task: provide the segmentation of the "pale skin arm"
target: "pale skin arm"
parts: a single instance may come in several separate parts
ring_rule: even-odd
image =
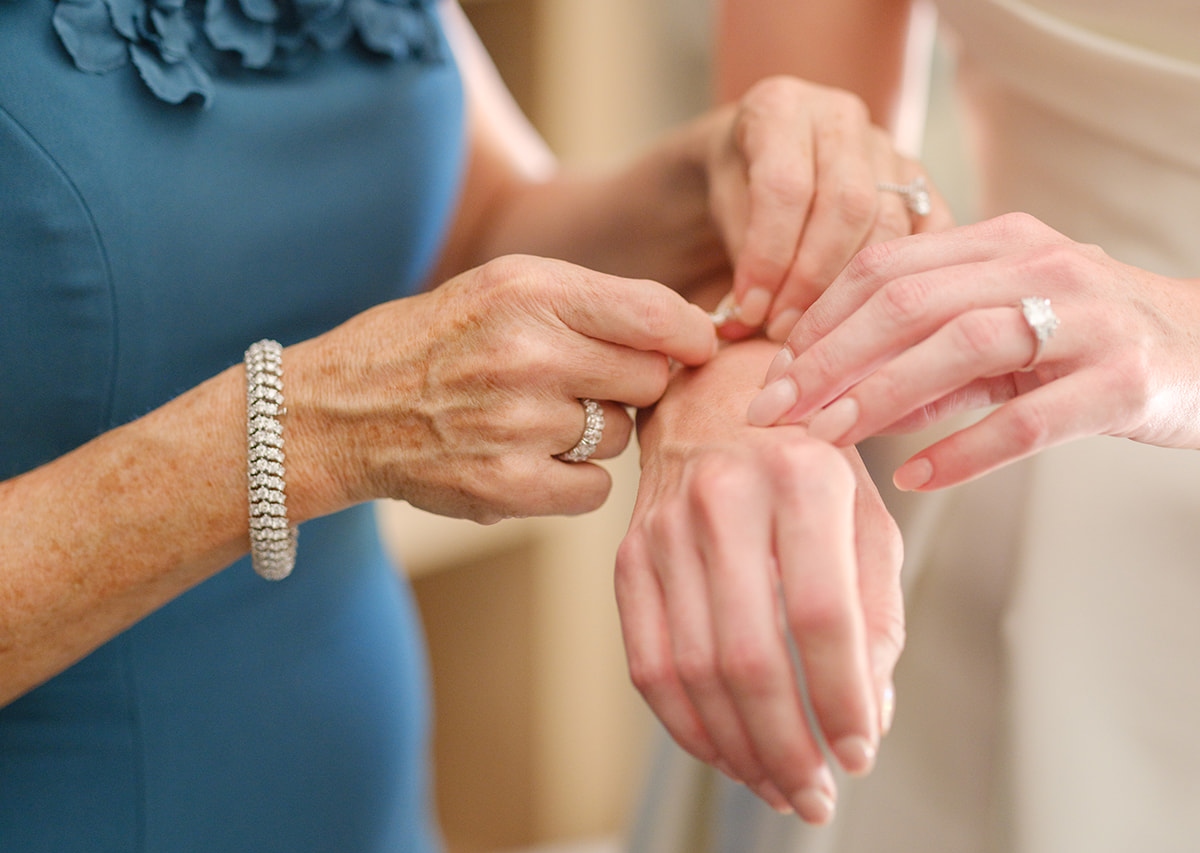
[[[678,372],[661,402],[641,418],[642,478],[631,527],[618,555],[616,586],[632,679],[679,745],[748,786],[774,807],[819,824],[831,818],[836,798],[835,783],[803,711],[800,682],[788,652],[787,635],[794,639],[821,733],[842,766],[853,774],[869,771],[880,738],[890,721],[892,671],[903,644],[903,610],[899,586],[900,538],[856,452],[807,437],[802,426],[759,430],[746,424],[742,412],[776,347],[763,339],[732,343],[702,368]]]
[[[716,91],[722,102],[734,101],[757,81],[772,75],[786,74],[854,92],[863,99],[875,124],[894,131],[901,106],[905,66],[905,52],[912,23],[912,0],[846,0],[837,3],[820,0],[721,0],[718,5],[716,54]]]

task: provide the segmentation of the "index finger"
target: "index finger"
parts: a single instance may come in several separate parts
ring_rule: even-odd
[[[855,255],[846,267],[797,322],[788,337],[787,345],[793,355],[804,352],[839,325],[889,282],[905,277],[944,268],[983,262],[1039,242],[1067,242],[1064,238],[1026,214],[1009,214],[993,219],[936,232],[923,232],[866,247]]]
[[[738,149],[731,155],[745,164],[732,178],[726,172],[725,179],[740,183],[731,193],[741,197],[744,221],[730,224],[743,232],[727,235],[735,258],[733,287],[743,324],[755,328],[763,322],[792,265],[812,204],[816,178],[812,118],[788,81],[768,81],[757,87],[739,111],[733,137]]]
[[[854,524],[856,493],[854,478],[840,453],[825,446],[826,458],[805,452],[796,457],[804,460],[792,469],[807,475],[784,478],[775,507],[776,541],[785,616],[802,663],[806,689],[825,738],[840,764],[851,773],[866,773],[872,766],[878,742],[878,718],[863,609],[859,591]]]
[[[859,100],[849,95],[831,100],[831,106],[813,130],[816,177],[812,204],[784,282],[771,308],[768,335],[779,340],[789,331],[796,318],[808,309],[865,242],[879,213],[880,203],[872,160],[872,149],[875,141],[865,108]]]
[[[712,321],[706,312],[664,285],[652,281],[629,279],[588,271],[590,275],[583,276],[564,289],[556,309],[559,317],[569,328],[583,335],[638,350],[658,352],[687,365],[700,365],[716,352],[717,340]]]
[[[705,484],[714,486],[695,496],[698,517],[707,520],[696,529],[700,547],[711,578],[710,605],[722,677],[763,772],[774,790],[780,791],[803,819],[822,824],[831,817],[836,791],[819,746],[807,723],[800,685],[793,668],[785,633],[778,617],[777,576],[771,496],[753,471],[733,469],[709,476]],[[742,499],[732,500],[715,495],[743,495]]]

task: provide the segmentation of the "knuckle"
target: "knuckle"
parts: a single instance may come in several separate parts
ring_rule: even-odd
[[[1043,235],[1052,230],[1031,214],[1017,211],[1000,215],[981,224],[982,229],[992,232],[994,236],[1002,240],[1036,237]]]
[[[995,352],[1000,343],[1009,332],[1005,318],[993,312],[984,312],[972,311],[958,317],[951,325],[949,330],[953,337],[953,342],[956,347],[973,357],[978,358],[984,357]]]
[[[784,606],[788,623],[797,638],[811,646],[814,642],[825,645],[834,645],[849,635],[848,615],[845,603],[830,589],[813,588],[805,590],[804,596],[791,596]]]
[[[1152,387],[1154,372],[1150,347],[1137,339],[1126,341],[1110,370],[1103,373],[1107,396],[1120,402],[1122,409],[1136,416],[1144,414],[1152,405],[1153,395]]]
[[[834,189],[834,196],[832,200],[842,222],[850,226],[861,227],[875,220],[880,206],[879,194],[874,187],[860,181],[842,180]]]
[[[543,419],[540,405],[527,396],[514,394],[501,394],[496,396],[489,405],[489,413],[491,434],[490,442],[506,446],[518,445],[527,440],[531,426],[538,425]]]
[[[641,528],[648,542],[655,543],[659,548],[669,547],[677,538],[677,531],[680,526],[674,504],[657,507],[646,513],[642,521]]]
[[[776,206],[786,209],[807,209],[814,193],[814,185],[811,177],[792,168],[790,163],[771,158],[757,159],[750,165],[750,180],[752,191],[770,198]]]
[[[628,671],[631,682],[641,695],[648,697],[656,696],[674,681],[674,675],[668,663],[659,657],[630,651],[627,656]]]
[[[859,124],[869,124],[869,109],[864,99],[855,93],[846,90],[832,89],[827,92],[836,112],[847,119]]]
[[[712,656],[699,649],[686,649],[675,652],[675,668],[678,673],[680,681],[690,690],[700,693],[711,693],[720,683],[717,666]]]
[[[848,265],[846,272],[851,278],[873,280],[883,276],[892,264],[897,248],[889,242],[880,242],[865,247],[855,254]]]
[[[764,113],[777,109],[796,94],[798,87],[798,81],[785,75],[773,75],[763,78],[750,87],[741,102],[750,109],[761,109]]]
[[[822,441],[780,442],[768,450],[768,465],[779,481],[789,486],[793,491],[802,492],[806,500],[821,502],[841,500],[854,492],[855,484],[854,476],[840,451]]]
[[[682,304],[675,294],[657,283],[646,281],[645,298],[640,303],[639,319],[646,334],[657,340],[661,340],[671,337],[679,330]]]
[[[720,503],[730,494],[744,494],[750,478],[742,465],[728,453],[712,450],[693,460],[690,466],[686,492],[689,505],[710,522],[718,520],[720,513]]]
[[[502,291],[526,287],[529,269],[528,259],[522,256],[514,255],[507,255],[490,260],[479,268],[478,272],[482,287],[486,288],[490,291],[498,290]]]
[[[926,315],[928,306],[932,303],[933,285],[929,279],[920,275],[913,275],[894,280],[879,291],[878,295],[884,312],[891,322],[899,326],[905,326],[916,323]]]
[[[875,239],[880,241],[910,234],[913,229],[913,220],[903,208],[890,205],[880,205],[875,220]]]
[[[1010,415],[1009,431],[1016,446],[1026,451],[1032,451],[1042,448],[1048,443],[1051,433],[1051,423],[1044,409],[1035,402],[1030,402],[1028,398],[1019,398],[1009,404],[1012,408]]]
[[[835,347],[831,345],[825,340],[821,340],[804,352],[804,357],[812,367],[805,370],[812,370],[812,375],[823,381],[835,381],[846,375],[842,363],[842,356]],[[782,448],[776,448],[776,452],[782,452]]]
[[[744,640],[732,644],[726,649],[722,649],[719,661],[719,669],[721,680],[727,687],[741,695],[751,697],[764,695],[770,692],[778,680],[779,670],[772,660],[769,650],[760,643]]]

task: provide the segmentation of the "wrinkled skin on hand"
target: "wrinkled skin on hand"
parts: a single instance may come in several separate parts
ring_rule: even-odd
[[[318,495],[303,497],[325,512],[378,496],[398,498],[435,513],[489,522],[512,516],[582,513],[600,506],[610,490],[610,477],[599,465],[563,463],[553,457],[577,443],[583,430],[582,396],[604,401],[607,427],[595,458],[613,457],[625,447],[633,427],[622,406],[651,406],[667,386],[669,359],[694,365],[714,352],[715,336],[705,313],[662,285],[600,274],[561,262],[521,256],[502,258],[452,279],[429,293],[385,304],[361,314],[323,336],[288,349],[286,360],[289,376],[289,464],[317,467]]]

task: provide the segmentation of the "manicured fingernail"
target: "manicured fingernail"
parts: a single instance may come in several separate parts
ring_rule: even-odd
[[[894,486],[903,491],[909,491],[917,489],[925,485],[933,478],[933,466],[927,458],[919,458],[908,461],[895,472],[893,478]]]
[[[751,288],[740,301],[737,311],[738,321],[753,328],[763,324],[772,300],[773,294],[768,290],[761,288]]]
[[[886,735],[891,729],[894,720],[895,708],[895,690],[893,684],[888,684],[885,688],[881,697],[880,718],[880,727],[882,735]]]
[[[857,735],[853,735],[841,739],[832,745],[832,750],[844,770],[853,775],[863,775],[869,772],[874,764],[876,753],[876,748],[867,738]]]
[[[771,383],[779,377],[794,360],[794,355],[789,346],[785,345],[777,354],[772,361],[767,372],[765,379],[765,383]]]
[[[836,786],[830,768],[823,764],[817,772],[809,787],[793,793],[789,800],[796,814],[809,823],[820,824],[826,823],[832,818],[836,805]]]
[[[709,314],[710,319],[712,320],[715,326],[719,328],[729,321],[738,319],[740,312],[739,308],[735,303],[735,295],[730,291],[719,303],[714,311]]]
[[[803,820],[816,825],[822,825],[827,823],[832,819],[835,807],[834,801],[826,792],[816,789],[810,789],[797,794],[793,803],[794,810]]]
[[[798,402],[799,396],[797,387],[794,381],[785,376],[767,385],[750,403],[747,410],[748,421],[751,425],[763,427],[773,425]]]
[[[802,312],[797,309],[787,309],[781,313],[770,322],[767,328],[767,337],[772,340],[784,340],[802,316]]]
[[[809,435],[820,440],[834,443],[843,437],[857,422],[860,412],[860,407],[856,399],[843,396],[818,413],[809,424]]]

